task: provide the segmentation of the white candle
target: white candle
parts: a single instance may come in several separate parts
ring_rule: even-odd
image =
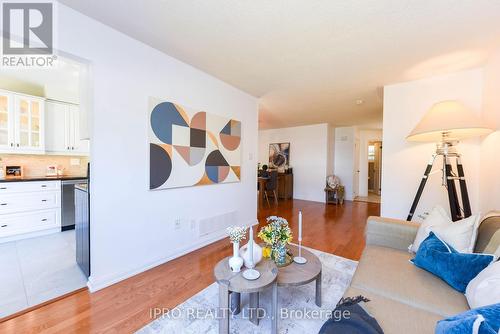
[[[250,261],[250,266],[253,266],[253,229],[251,225],[249,235],[249,243]]]
[[[298,240],[301,241],[302,241],[302,213],[303,212],[299,211],[299,229]]]

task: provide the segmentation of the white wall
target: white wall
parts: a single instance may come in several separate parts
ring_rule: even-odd
[[[490,59],[484,70],[484,82],[483,111],[484,117],[488,122],[497,131],[484,139],[481,146],[481,166],[480,173],[481,177],[480,196],[481,209],[483,213],[493,210],[500,210],[500,156],[499,152],[500,144],[500,57],[500,50],[497,50]]]
[[[355,174],[355,145],[358,140],[359,143],[358,130],[354,127],[337,127],[335,131],[334,174],[340,178],[342,184],[345,188],[345,200],[353,200],[357,193],[357,189],[355,189],[355,177],[358,178]]]
[[[236,212],[234,224],[251,224],[256,222],[256,159],[250,157],[255,156],[257,147],[257,100],[217,79],[59,4],[58,29],[58,48],[65,52],[87,60],[91,63],[93,86],[93,108],[90,115],[92,172],[91,187],[91,250],[92,272],[90,287],[95,290],[178,256],[188,251],[223,237],[225,233],[221,230],[202,238],[198,237],[196,231],[200,219],[232,212]],[[242,181],[238,183],[154,191],[148,191],[148,100],[150,96],[167,99],[197,109],[239,119],[242,123]],[[182,224],[179,230],[174,229],[174,219],[181,219]]]
[[[360,130],[359,133],[360,142],[359,171],[359,187],[358,196],[368,196],[368,147],[370,142],[377,141],[382,141],[382,130]]]
[[[479,113],[482,106],[482,91],[483,73],[481,69],[474,69],[415,81],[386,86],[384,90],[383,139],[382,186],[382,201],[381,214],[385,216],[406,219],[407,215],[426,166],[429,159],[435,150],[435,145],[431,143],[410,143],[404,139],[433,104],[442,100],[453,99],[459,100],[466,105]],[[472,212],[479,212],[479,194],[480,150],[478,138],[461,142],[458,147],[463,156],[463,161],[472,208]],[[431,175],[416,212],[416,216],[428,210],[435,204],[441,204],[444,208],[449,208],[446,190],[441,185],[440,172]],[[439,170],[441,166],[438,160],[433,170]]]
[[[260,130],[258,134],[259,140],[259,161],[262,164],[268,164],[269,143],[290,142],[290,165],[293,169],[294,179],[294,191],[293,198],[321,202],[325,201],[324,187],[327,174],[328,142],[328,124],[313,125],[276,129]]]
[[[334,173],[334,168],[335,148],[335,128],[332,126],[328,126],[328,132],[327,161],[327,175],[333,175]]]

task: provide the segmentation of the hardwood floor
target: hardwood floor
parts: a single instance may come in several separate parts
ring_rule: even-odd
[[[224,239],[92,294],[87,291],[81,291],[16,317],[0,323],[0,333],[132,333],[151,321],[150,308],[172,308],[203,289],[214,281],[212,271],[215,264],[224,257],[230,255],[232,249],[227,239]],[[355,260],[359,259],[364,246],[364,230],[366,218],[371,215],[379,215],[379,204],[347,201],[341,206],[296,200],[280,202],[279,207],[263,208],[259,213],[259,225],[264,225],[266,217],[270,215],[281,215],[289,221],[295,235],[297,235],[297,216],[300,209],[303,213],[303,244],[307,246]]]

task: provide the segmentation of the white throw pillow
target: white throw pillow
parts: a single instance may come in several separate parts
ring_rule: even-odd
[[[469,305],[471,309],[474,308],[485,306],[497,303],[500,303],[500,262],[494,262],[483,270],[472,280],[471,280],[467,286],[465,294]]]
[[[435,225],[428,227],[428,232],[432,231],[445,242],[451,246],[457,251],[461,253],[471,253],[473,252],[477,236],[477,231],[480,221],[480,215],[473,215],[462,220],[441,225]]]
[[[418,229],[416,237],[412,245],[410,245],[409,250],[414,253],[416,253],[422,242],[428,237],[429,233],[428,228],[432,226],[446,225],[452,223],[451,219],[448,216],[444,208],[438,205],[436,205],[430,212],[428,216],[425,219],[420,225]]]

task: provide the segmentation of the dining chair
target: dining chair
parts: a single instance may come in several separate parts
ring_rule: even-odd
[[[275,202],[277,204],[278,204],[278,200],[276,191],[277,189],[277,184],[278,172],[274,170],[269,173],[269,179],[266,184],[266,188],[264,192],[269,208],[270,206],[269,198],[268,196],[268,192],[272,191],[274,196]]]

